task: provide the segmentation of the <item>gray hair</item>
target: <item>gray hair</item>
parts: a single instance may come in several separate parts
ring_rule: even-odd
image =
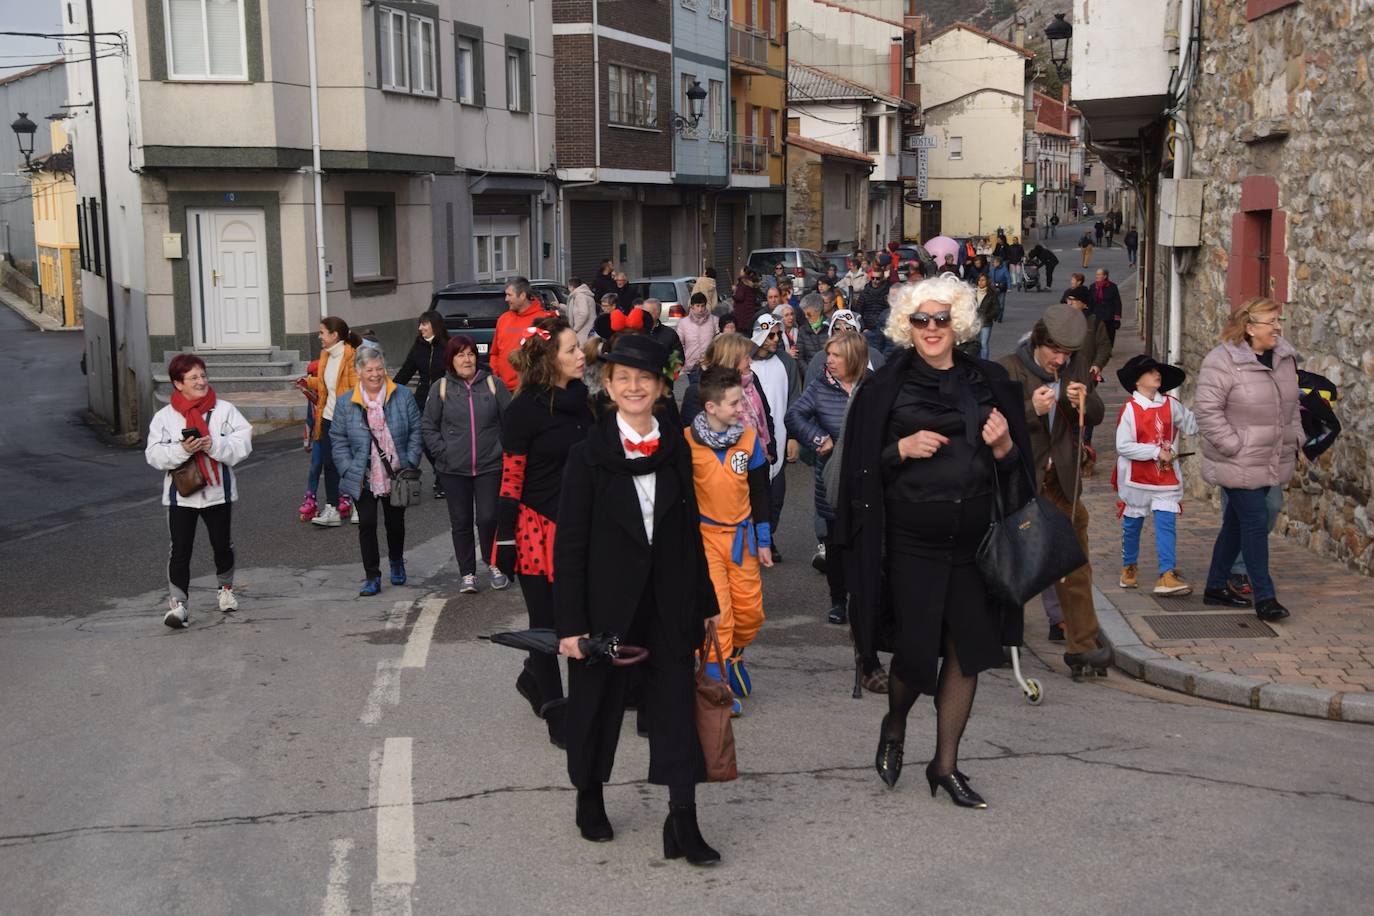
[[[800,309],[804,312],[812,312],[819,314],[824,311],[825,300],[822,294],[816,292],[812,292],[803,296],[800,301]]]
[[[355,370],[360,372],[368,362],[379,361],[385,366],[385,356],[383,351],[378,345],[374,345],[372,341],[365,339],[363,344],[355,350]]]
[[[643,308],[657,319],[661,316],[662,308],[661,299],[650,297],[643,300],[639,307]]]

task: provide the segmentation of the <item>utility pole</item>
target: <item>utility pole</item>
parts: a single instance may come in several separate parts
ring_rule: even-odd
[[[88,40],[92,85],[92,96],[95,127],[103,255],[105,270],[105,285],[108,319],[110,371],[112,409],[112,424],[116,435],[123,432],[123,418],[121,409],[119,351],[113,275],[114,268],[111,256],[107,185],[99,84],[97,52],[93,0],[86,0],[86,31]]]

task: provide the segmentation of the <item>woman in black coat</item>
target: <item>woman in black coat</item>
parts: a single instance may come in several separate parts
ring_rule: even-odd
[[[1021,644],[1022,608],[998,605],[989,599],[973,558],[994,514],[994,488],[1000,486],[1008,513],[1021,506],[1032,493],[1031,451],[1020,391],[1001,367],[955,350],[955,342],[977,334],[976,305],[968,285],[947,275],[902,287],[894,299],[889,335],[904,350],[857,389],[847,422],[836,524],[846,554],[854,637],[865,657],[880,648],[895,652],[889,677],[889,712],[883,719],[875,765],[881,778],[892,787],[900,775],[907,715],[920,693],[933,695],[937,711],[936,755],[925,771],[933,795],[942,786],[961,807],[987,807],[957,767],[958,746],[973,703],[978,672],[1002,665],[1002,646]]]
[[[425,405],[430,388],[446,375],[451,367],[446,365],[444,357],[449,336],[444,318],[436,311],[430,310],[423,313],[418,320],[417,336],[409,352],[392,380],[397,384],[404,386],[415,376],[419,376],[414,395],[416,404],[423,415]],[[438,480],[438,472],[433,456],[426,446],[424,453],[435,472],[433,494],[436,499],[445,498],[445,492]]]
[[[569,693],[565,723],[569,775],[577,791],[576,822],[584,839],[604,842],[614,838],[601,791],[613,768],[632,669],[585,663],[577,640],[590,634],[612,633],[650,652],[642,667],[641,724],[649,730],[649,782],[669,786],[669,813],[663,829],[665,858],[684,856],[693,864],[712,864],[721,858],[702,838],[696,819],[695,786],[706,779],[705,764],[695,725],[694,651],[703,645],[705,621],[719,616],[702,543],[690,452],[680,429],[661,427],[652,410],[663,389],[668,351],[647,336],[621,336],[604,359],[606,387],[617,409],[601,417],[585,441],[571,448],[564,473],[555,552],[555,624],[562,654],[569,657]]]

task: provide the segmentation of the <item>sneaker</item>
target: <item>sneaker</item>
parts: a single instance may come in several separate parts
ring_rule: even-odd
[[[331,505],[326,504],[316,517],[311,520],[312,524],[321,527],[338,527],[343,523],[339,512],[337,508]]]
[[[1119,586],[1124,589],[1132,589],[1137,587],[1138,583],[1138,569],[1137,564],[1128,564],[1123,566],[1119,580]]]
[[[1252,587],[1247,575],[1233,575],[1228,578],[1227,584],[1227,588],[1233,593],[1240,596],[1247,596],[1253,593]]]
[[[812,559],[811,564],[818,572],[824,573],[826,570],[826,549],[824,543],[818,543],[817,547]]]
[[[433,499],[440,500],[446,499],[446,494],[443,488],[436,483],[433,487]]]
[[[390,583],[398,586],[406,584],[407,576],[404,560],[394,560],[390,562]]]
[[[501,590],[507,588],[510,583],[510,579],[504,573],[497,569],[492,569],[490,579],[491,588],[495,590]]]
[[[360,518],[358,512],[354,511],[350,515],[349,519],[351,524],[356,525],[360,524]]]
[[[231,586],[222,586],[218,592],[218,605],[220,610],[225,613],[237,611],[239,607],[235,594]]]
[[[847,605],[842,603],[832,606],[827,615],[827,619],[830,624],[839,625],[844,625],[847,621]]]
[[[474,594],[478,592],[477,582],[477,578],[475,574],[470,574],[462,576],[462,585],[460,589],[460,593],[465,594]]]
[[[1181,596],[1191,594],[1192,586],[1176,574],[1175,570],[1168,570],[1162,575],[1153,589],[1153,594],[1167,596]]]
[[[171,603],[169,611],[164,616],[163,621],[166,626],[170,628],[177,629],[188,627],[190,620],[188,611],[183,602],[174,600]]]

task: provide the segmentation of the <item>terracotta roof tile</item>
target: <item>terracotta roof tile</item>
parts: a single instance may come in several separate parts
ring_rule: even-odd
[[[869,156],[843,147],[804,137],[798,134],[788,133],[787,138],[787,143],[820,155],[838,158],[844,158],[867,164],[872,164],[874,160]]]

